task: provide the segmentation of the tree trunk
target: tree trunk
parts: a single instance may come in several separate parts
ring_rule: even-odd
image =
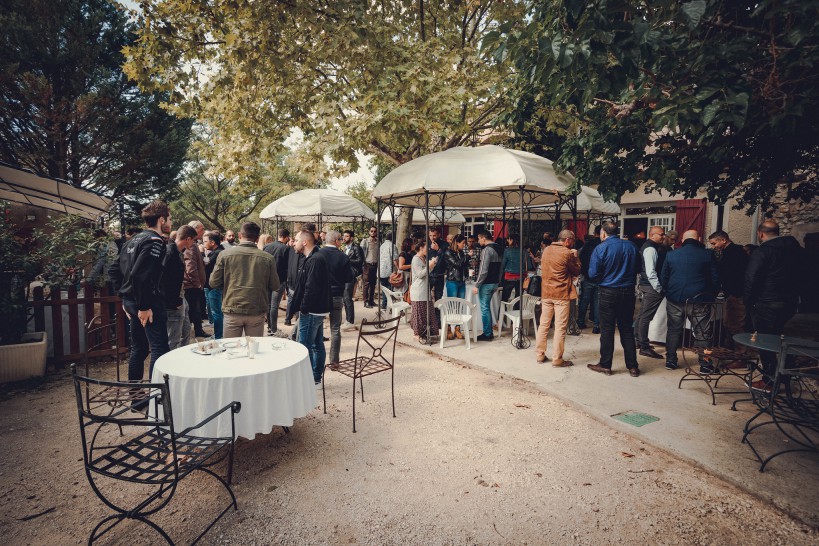
[[[409,207],[401,208],[401,212],[399,215],[397,223],[397,232],[393,242],[400,248],[404,239],[411,237],[412,225],[411,219],[415,208]]]

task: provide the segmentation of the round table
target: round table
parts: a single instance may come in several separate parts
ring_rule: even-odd
[[[733,340],[737,343],[760,350],[768,351],[776,353],[780,353],[782,349],[782,342],[813,348],[819,349],[819,342],[815,341],[791,336],[757,333],[756,338],[752,340],[753,333],[740,333],[733,336]]]
[[[169,386],[174,417],[174,427],[178,431],[198,423],[234,400],[241,403],[241,410],[235,417],[237,436],[253,439],[256,433],[268,434],[275,426],[292,426],[294,418],[305,416],[317,406],[316,393],[308,351],[303,345],[289,340],[262,337],[256,338],[258,350],[254,360],[246,357],[235,358],[228,352],[211,355],[194,354],[195,344],[178,348],[160,357],[154,367],[152,382],[161,383],[164,374],[169,375]],[[194,432],[197,435],[212,437],[231,436],[230,414],[226,413]],[[239,338],[220,340],[224,343],[237,342]],[[280,349],[274,350],[274,343],[278,343]]]

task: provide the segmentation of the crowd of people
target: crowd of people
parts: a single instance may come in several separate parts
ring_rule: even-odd
[[[692,302],[725,297],[724,326],[730,336],[743,331],[778,334],[798,308],[817,304],[799,291],[804,285],[793,280],[799,273],[803,250],[793,237],[779,235],[778,226],[770,220],[759,225],[759,247],[754,250],[735,245],[723,230],[708,236],[709,250],[694,229],[682,234],[680,248],[675,248],[677,234],[653,225],[646,238],[622,239],[615,222],[605,222],[580,242],[571,230],[544,234],[533,247],[524,248],[517,233],[496,240],[484,229],[468,237],[454,233],[444,239],[436,226],[426,236],[404,239],[398,248],[389,232],[380,238],[376,227],[369,228],[367,237],[357,243],[354,231],[319,231],[308,222],[293,237],[287,229],[280,229],[274,238],[249,221],[237,233],[208,230],[196,220],[175,230],[169,205],[157,199],[142,210],[145,228],[130,235],[109,272],[130,322],[129,380],[142,379],[145,358],[151,353],[151,371],[158,356],[190,342],[190,337],[208,337],[202,324],[207,316],[215,338],[265,335],[287,337],[279,327],[282,300],[287,298],[283,324],[292,328],[288,336],[308,347],[315,382],[320,383],[326,362],[331,369],[338,367],[342,332],[356,330],[354,298],[360,277],[364,308],[387,307],[388,299],[399,293],[411,305],[411,325],[415,339],[425,344],[440,331],[440,315],[434,304],[445,296],[465,298],[469,288],[479,304],[482,326],[478,341],[492,341],[499,325],[491,310],[491,300],[497,291],[504,302],[519,296],[521,285],[539,300],[541,311],[535,342],[536,361],[563,368],[574,364],[564,358],[565,338],[572,314],[572,300],[577,300],[577,327],[585,330],[590,319],[593,333],[600,335],[600,359],[587,368],[610,376],[612,372],[615,328],[619,331],[626,367],[634,378],[640,375],[638,356],[664,360],[666,369],[675,370],[686,315]],[[649,340],[649,325],[664,300],[668,321],[664,356]],[[763,354],[763,389],[770,381],[777,365],[771,354]],[[451,339],[465,336],[458,325],[439,334]],[[554,323],[551,355],[547,356],[547,338]],[[708,360],[700,361],[702,373],[713,371]],[[325,317],[331,334],[324,338]],[[329,357],[324,342],[330,341]]]

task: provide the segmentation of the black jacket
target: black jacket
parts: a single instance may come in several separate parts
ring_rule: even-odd
[[[600,239],[596,237],[585,243],[578,253],[578,257],[581,263],[581,273],[587,280],[589,277],[589,266],[594,249],[601,243]]]
[[[183,254],[178,249],[175,242],[169,242],[166,247],[166,251],[162,267],[162,273],[160,283],[160,287],[166,309],[178,309],[183,303],[182,286],[185,267]],[[215,264],[215,259],[212,259],[212,263]]]
[[[211,275],[215,267],[217,259],[219,255],[223,250],[220,244],[215,250],[209,252],[208,256],[208,263],[205,264],[205,283],[204,287],[208,289],[211,288],[209,283]],[[203,261],[205,257],[203,253]]]
[[[344,289],[346,284],[355,280],[348,256],[344,252],[332,245],[328,245],[321,248],[320,251],[326,262],[330,281],[331,295],[334,297],[342,297],[344,293]]]
[[[319,314],[331,312],[332,308],[329,274],[324,252],[320,252],[316,246],[309,256],[305,258],[297,280],[293,297],[293,308],[298,309],[300,313],[310,313]]]
[[[436,242],[440,249],[436,251],[432,249],[432,245],[428,243],[428,261],[435,257],[443,255],[449,247],[449,244],[444,240],[437,240]],[[439,277],[445,275],[445,261],[439,257],[439,259],[433,269],[429,273],[430,276],[435,277]]]
[[[803,249],[793,236],[780,236],[762,243],[753,253],[750,257],[745,275],[744,288],[744,300],[746,308],[750,311],[756,303],[782,303],[796,307],[803,279],[802,274],[804,264],[802,263]]]
[[[647,248],[653,247],[657,253],[657,260],[655,266],[655,270],[658,277],[665,259],[666,253],[660,251],[661,245],[656,244],[648,238],[643,244],[639,251],[640,257],[640,265],[639,284],[646,286],[650,286],[651,284],[648,278],[646,270],[644,253]]]
[[[120,296],[136,302],[138,310],[143,311],[151,309],[152,305],[161,298],[159,283],[162,271],[162,265],[165,253],[165,242],[156,232],[147,229],[127,241],[120,253],[118,262],[109,271],[112,281]]]
[[[276,267],[278,278],[285,284],[288,276],[289,258],[291,253],[294,253],[293,248],[286,244],[279,241],[275,241],[264,247],[264,251],[272,255],[276,263]]]
[[[362,275],[365,258],[363,250],[360,245],[354,242],[351,242],[344,251],[349,259],[355,277]]]
[[[718,265],[720,281],[720,287],[726,296],[743,297],[745,273],[749,262],[749,257],[742,247],[733,243],[729,243],[722,252]]]
[[[302,268],[304,260],[304,256],[302,254],[292,249],[288,257],[288,261],[286,279],[287,288],[288,292],[295,290],[298,280],[298,275]]]
[[[469,261],[466,255],[463,251],[456,251],[450,247],[445,250],[443,254],[443,261],[445,262],[446,280],[456,282],[465,282],[468,276]]]

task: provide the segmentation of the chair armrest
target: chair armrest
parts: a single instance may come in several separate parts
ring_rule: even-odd
[[[179,435],[187,435],[191,431],[200,428],[225,412],[230,408],[232,411],[232,419],[234,414],[238,413],[241,409],[241,403],[237,401],[234,401],[214,413],[199,423],[191,426],[176,434]]]

